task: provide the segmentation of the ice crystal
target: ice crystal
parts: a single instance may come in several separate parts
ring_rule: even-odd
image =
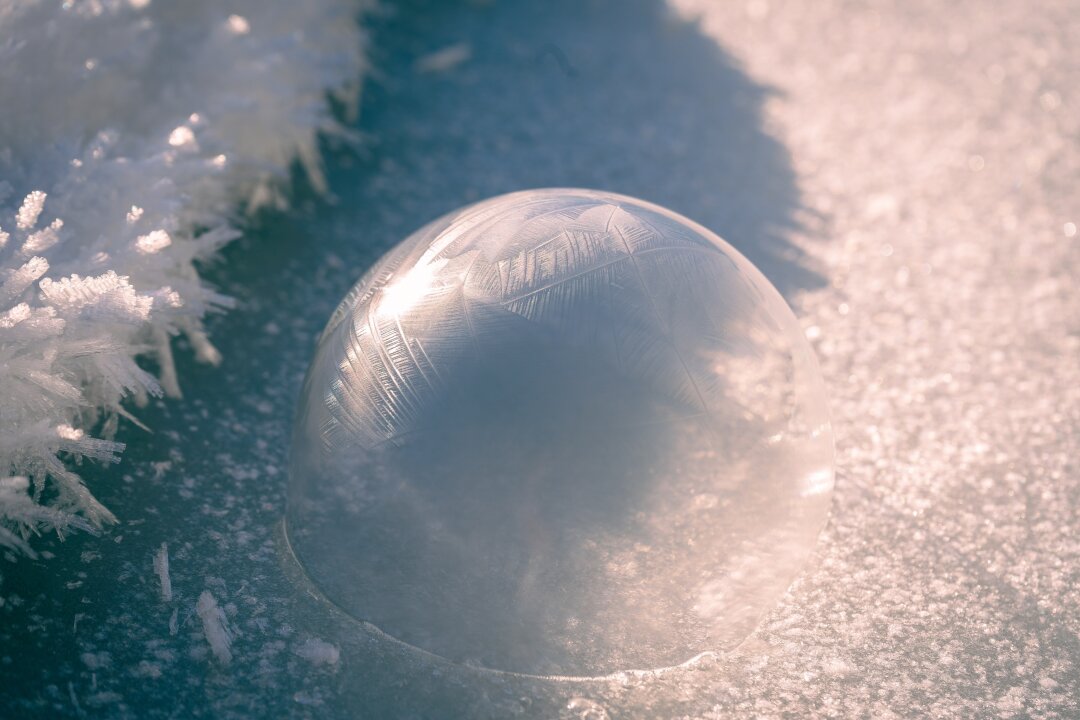
[[[318,133],[338,131],[326,105],[326,90],[338,91],[351,107],[363,65],[356,4],[340,0],[304,3],[239,1],[226,12],[216,3],[83,2],[53,3],[0,1],[0,285],[0,546],[33,555],[27,537],[42,530],[92,529],[114,519],[68,466],[82,457],[115,463],[123,447],[110,439],[121,418],[131,418],[124,401],[180,392],[169,342],[179,334],[187,335],[198,359],[215,364],[220,358],[201,327],[205,314],[231,303],[200,280],[195,265],[237,236],[235,208],[281,201],[278,182],[294,158],[299,158],[318,187],[324,185],[315,144]],[[153,356],[161,370],[157,379],[135,363],[141,353]]]

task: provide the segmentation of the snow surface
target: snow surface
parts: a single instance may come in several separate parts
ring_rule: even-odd
[[[0,0],[0,476],[29,477],[34,503],[48,506],[48,513],[24,501],[9,479],[0,498],[0,545],[32,555],[26,536],[47,529],[91,529],[116,520],[71,469],[72,461],[117,462],[124,444],[111,442],[121,418],[136,422],[123,401],[181,392],[171,352],[172,337],[183,332],[199,358],[215,365],[220,357],[203,332],[203,316],[233,303],[200,279],[195,267],[237,236],[237,209],[274,201],[291,162],[298,157],[315,186],[323,186],[316,134],[344,132],[327,107],[325,92],[332,89],[353,105],[362,66],[357,3],[335,0],[311,2],[212,1],[82,0],[59,2]],[[135,361],[142,356],[157,364],[157,377]]]
[[[362,150],[327,153],[327,178],[335,203],[300,185],[290,212],[266,212],[206,275],[245,305],[207,323],[226,360],[219,369],[195,365],[183,340],[176,359],[186,398],[139,410],[154,435],[127,426],[117,436],[130,444],[120,465],[86,472],[87,480],[121,522],[101,538],[82,534],[36,546],[43,560],[5,563],[0,626],[0,714],[15,717],[487,717],[734,718],[771,717],[1080,717],[1080,318],[1078,221],[1080,13],[1066,3],[803,2],[796,0],[678,3],[682,21],[651,0],[395,4],[370,25],[378,79],[365,93]],[[284,503],[286,446],[296,397],[316,337],[341,297],[380,253],[428,220],[472,200],[527,186],[595,186],[649,198],[716,229],[759,265],[794,305],[816,347],[830,391],[839,456],[833,513],[813,564],[741,649],[672,673],[574,684],[500,676],[442,664],[403,649],[311,598],[283,560],[276,534]],[[194,606],[207,589],[238,634],[228,667],[214,661]],[[471,48],[467,58],[440,72],[418,72],[417,60],[458,44]],[[168,543],[175,609],[162,602],[152,559],[163,541]],[[338,664],[315,666],[296,651],[313,636],[340,648]]]

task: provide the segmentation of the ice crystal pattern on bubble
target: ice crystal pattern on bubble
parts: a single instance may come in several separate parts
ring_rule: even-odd
[[[328,323],[306,384],[294,439],[288,522],[292,542],[313,580],[337,604],[402,640],[455,660],[528,673],[586,675],[671,665],[740,642],[792,579],[822,525],[832,484],[831,435],[817,366],[792,314],[771,285],[738,253],[707,230],[658,206],[621,196],[582,190],[516,192],[438,219],[391,251],[351,291]]]

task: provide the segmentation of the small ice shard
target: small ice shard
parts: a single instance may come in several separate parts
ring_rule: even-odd
[[[216,659],[223,665],[229,664],[233,658],[230,648],[232,641],[232,633],[228,627],[226,618],[224,613],[213,596],[209,591],[203,591],[198,599],[196,610],[202,622],[205,636]]]
[[[79,702],[72,682],[68,682],[68,686],[69,696],[72,704],[75,709],[78,716],[84,717],[85,713]]]
[[[167,543],[162,543],[153,560],[153,567],[160,580],[162,599],[167,602],[172,601],[172,591],[171,580],[169,572],[169,560]]]
[[[16,217],[17,229],[26,231],[32,228],[37,224],[38,218],[43,209],[46,197],[46,193],[39,191],[33,191],[26,196],[20,208]]]
[[[467,61],[472,55],[471,45],[464,43],[458,43],[418,58],[415,63],[415,69],[421,73],[446,72]]]

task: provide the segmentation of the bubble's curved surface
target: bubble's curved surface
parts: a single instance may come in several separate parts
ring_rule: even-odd
[[[775,289],[744,257],[705,228],[660,207],[629,197],[587,190],[557,189],[514,193],[478,203],[432,222],[392,250],[351,290],[324,330],[304,387],[292,447],[287,528],[293,549],[314,583],[337,605],[398,639],[456,661],[516,672],[583,676],[679,664],[703,651],[728,649],[742,640],[783,593],[811,551],[827,515],[833,480],[833,451],[824,391],[815,359],[793,315]]]

